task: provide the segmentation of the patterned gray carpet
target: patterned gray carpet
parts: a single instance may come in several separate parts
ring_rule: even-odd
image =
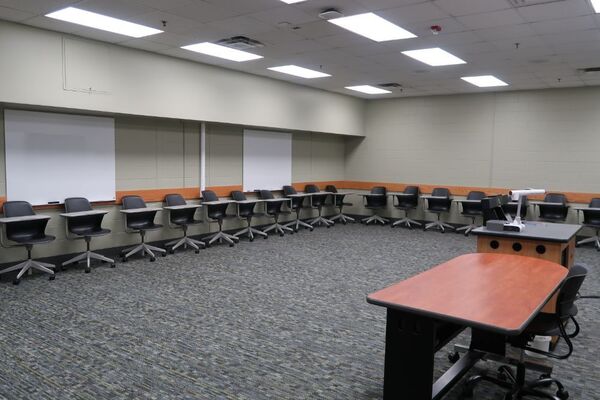
[[[52,283],[43,277],[29,277],[16,287],[9,283],[0,284],[1,307],[0,314],[0,398],[13,399],[376,399],[382,398],[385,310],[365,303],[366,294],[458,255],[475,250],[475,239],[453,234],[350,225],[302,232],[296,235],[242,243],[236,247],[216,246],[197,255],[192,252],[174,254],[153,263],[136,259],[112,269],[99,265],[90,275],[76,268],[60,273]],[[567,387],[573,399],[600,399],[599,349],[600,345],[600,300],[580,302],[581,335],[575,340],[576,351],[569,360],[556,363],[555,374]],[[577,249],[577,260],[591,265],[590,277],[584,285],[585,292],[600,293],[600,253],[590,248]],[[474,398],[486,400],[503,398],[500,391],[483,383]],[[437,355],[437,374],[449,367],[445,349]],[[446,398],[458,399],[456,389]]]

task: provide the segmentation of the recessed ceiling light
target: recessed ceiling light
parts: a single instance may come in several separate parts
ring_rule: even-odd
[[[359,85],[357,86],[352,86],[344,87],[347,89],[367,94],[384,94],[391,93],[391,91],[386,90],[382,89],[369,85]]]
[[[491,87],[504,86],[508,86],[507,83],[491,75],[485,75],[481,76],[461,77],[461,79],[469,83],[479,87]]]
[[[280,0],[283,1],[284,3],[291,4],[298,3],[306,1],[307,0]]]
[[[68,7],[61,10],[47,14],[45,16],[55,19],[77,24],[97,29],[132,37],[137,38],[143,37],[160,33],[164,31],[142,25],[96,13],[72,7]]]
[[[596,13],[600,13],[600,0],[591,0],[591,3]]]
[[[365,13],[357,15],[331,19],[329,22],[378,42],[411,38],[417,37],[410,32],[396,25],[373,13]]]
[[[262,56],[228,47],[208,42],[199,43],[180,47],[183,49],[200,53],[233,61],[240,62],[253,60],[263,58]]]
[[[267,68],[270,70],[283,73],[292,75],[308,79],[328,77],[332,75],[328,74],[301,67],[294,65],[288,65],[286,66],[273,67]]]
[[[403,54],[422,62],[431,66],[440,66],[461,64],[465,64],[465,61],[440,48],[430,48],[426,49],[414,50],[406,51],[402,51]]]

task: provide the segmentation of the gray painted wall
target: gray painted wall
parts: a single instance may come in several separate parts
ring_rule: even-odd
[[[0,65],[0,102],[168,118],[229,123],[251,126],[352,135],[363,135],[364,100],[276,80],[181,59],[85,39],[8,22],[0,21],[0,52],[3,56]]]
[[[115,121],[116,178],[118,190],[200,187],[200,122],[129,116],[116,116]],[[344,136],[295,132],[293,136],[293,180],[344,180]],[[216,124],[207,124],[206,135],[206,186],[242,185],[243,127],[234,125]],[[41,257],[72,253],[83,250],[84,242],[66,240],[64,219],[59,216],[61,210],[40,210],[39,213],[52,215],[46,232],[58,238],[48,245],[35,246],[34,256]],[[140,237],[125,232],[123,219],[118,206],[106,206],[98,208],[109,210],[109,214],[104,217],[104,226],[112,230],[110,235],[93,239],[93,248],[98,249],[122,246],[136,243]],[[168,227],[167,213],[161,213],[157,219],[166,228],[148,233],[148,241],[172,238],[180,235],[180,231]],[[0,110],[0,195],[5,195],[5,178],[3,109]],[[18,260],[25,256],[24,250],[19,248],[6,249],[0,248],[0,263]],[[217,227],[215,223],[192,226],[189,233],[193,235],[214,231]],[[225,225],[226,230],[243,226],[238,220],[230,220]],[[263,218],[256,223],[267,223],[269,219]],[[158,203],[149,205],[162,206]],[[231,207],[230,212],[236,212]]]

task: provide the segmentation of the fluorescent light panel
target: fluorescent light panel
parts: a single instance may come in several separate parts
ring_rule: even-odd
[[[307,0],[280,0],[283,2],[289,4],[293,4],[303,2]]]
[[[343,28],[378,42],[411,38],[417,37],[414,34],[396,25],[373,13],[365,13],[352,16],[337,18],[328,21]]]
[[[72,7],[68,7],[61,10],[47,14],[46,17],[89,27],[131,37],[138,38],[156,34],[163,32],[163,31],[138,24],[96,13]]]
[[[228,47],[208,42],[199,43],[180,47],[183,49],[229,60],[239,62],[248,61],[263,58],[262,56]]]
[[[403,51],[402,53],[412,58],[422,62],[431,66],[440,66],[462,64],[467,63],[463,60],[440,48],[429,48],[427,49],[413,50],[407,51]]]
[[[369,85],[359,85],[357,86],[352,86],[344,87],[347,89],[367,94],[372,94],[370,95],[379,94],[384,94],[391,93],[391,91],[386,90]]]
[[[292,75],[308,79],[327,77],[331,76],[331,75],[317,71],[301,67],[294,65],[288,65],[286,66],[273,67],[267,68],[270,70],[283,73]]]
[[[491,75],[485,75],[481,76],[461,77],[461,79],[469,83],[479,87],[491,87],[504,86],[508,86],[507,83]]]
[[[591,0],[591,3],[596,13],[600,13],[600,0]]]

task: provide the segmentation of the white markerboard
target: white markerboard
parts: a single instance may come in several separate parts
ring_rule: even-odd
[[[264,189],[271,190],[281,190],[283,185],[291,185],[292,175],[292,133],[275,132],[252,130],[244,130],[243,157],[243,188],[245,192]]]
[[[35,205],[63,202],[66,197],[85,197],[92,201],[115,200],[115,131],[113,118],[87,116],[14,110],[5,110],[5,140],[7,200],[26,200]]]

